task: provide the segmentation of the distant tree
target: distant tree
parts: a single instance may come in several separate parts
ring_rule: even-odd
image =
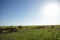
[[[21,24],[20,26],[18,26],[19,29],[23,29],[22,28]]]
[[[11,24],[11,29],[13,27]]]

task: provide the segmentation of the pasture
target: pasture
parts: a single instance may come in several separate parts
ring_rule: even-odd
[[[60,40],[60,25],[52,25],[54,26],[49,25],[46,25],[42,26],[19,26],[21,27],[17,26],[11,26],[13,27],[9,26],[0,26],[0,28],[4,31],[0,32],[0,40]],[[9,28],[9,29],[8,30],[8,28]],[[6,31],[6,29],[7,29],[7,30]],[[13,29],[13,30],[12,31],[12,29]],[[1,31],[1,30],[0,29],[0,31]],[[17,30],[17,31],[16,32],[16,30]]]

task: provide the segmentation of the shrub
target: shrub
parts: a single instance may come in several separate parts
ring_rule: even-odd
[[[51,28],[54,28],[54,26],[51,26]]]
[[[23,29],[22,28],[21,24],[20,26],[18,26],[19,29]]]

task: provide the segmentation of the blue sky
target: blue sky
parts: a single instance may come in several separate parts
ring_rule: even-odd
[[[21,24],[21,25],[42,25],[43,24],[44,25],[44,24],[60,24],[60,15],[57,16],[55,19],[52,19],[53,16],[51,18],[48,16],[48,18],[46,18],[45,16],[43,16],[45,14],[43,13],[44,11],[41,10],[44,10],[43,8],[45,7],[44,5],[47,4],[48,2],[51,2],[54,3],[54,2],[58,4],[56,7],[57,8],[57,6],[59,6],[60,4],[59,3],[60,1],[46,1],[46,0],[0,0],[0,25],[20,25]],[[49,20],[48,23],[47,20]],[[54,22],[52,23],[53,20]],[[54,4],[53,4],[54,5]],[[58,10],[58,9],[57,10]],[[59,12],[58,12],[59,13]],[[47,15],[47,14],[46,15]],[[57,18],[57,19],[56,18]],[[56,20],[55,19],[56,19]],[[51,20],[51,21],[50,21]],[[54,20],[55,20],[55,21]],[[50,22],[51,22],[51,23]]]

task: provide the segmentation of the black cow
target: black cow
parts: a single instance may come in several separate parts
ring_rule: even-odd
[[[0,33],[4,32],[3,31],[2,27],[1,29],[0,27]]]

